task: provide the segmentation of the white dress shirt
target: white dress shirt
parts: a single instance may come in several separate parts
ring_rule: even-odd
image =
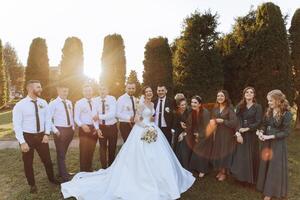
[[[14,106],[13,111],[13,126],[16,136],[17,139],[20,144],[25,143],[25,138],[24,140],[23,132],[34,134],[37,134],[37,128],[35,106],[33,102],[32,101],[33,99],[28,96],[27,97],[21,100]],[[40,98],[37,98],[38,113],[40,125],[40,131],[38,132],[43,132],[46,134],[50,134],[51,126],[51,122],[48,104],[47,103],[46,101]]]
[[[68,125],[67,116],[63,101],[65,101],[62,99],[58,96],[58,97],[49,103],[50,116],[52,121],[52,131],[54,132],[58,132],[56,126],[61,127],[71,127],[74,129],[73,110],[72,102],[69,100],[65,100],[66,104],[68,113],[69,113],[70,125]]]
[[[89,101],[87,98],[83,98],[79,100],[78,100],[75,105],[74,108],[74,119],[76,124],[80,127],[83,125],[92,125],[94,124],[93,117],[92,109],[94,106],[94,100],[92,99],[90,99],[90,103],[89,105]],[[91,103],[91,108],[90,106]]]
[[[94,105],[92,113],[93,111],[93,116],[98,116],[99,118],[99,120],[96,127],[94,128],[98,129],[98,124],[103,124],[103,120],[105,121],[105,125],[113,125],[116,123],[117,123],[116,115],[117,103],[115,97],[108,95],[103,99],[100,97],[98,97],[94,98]],[[103,113],[102,106],[102,100],[104,100],[105,110],[105,114],[101,114]]]
[[[162,108],[161,121],[161,127],[167,127],[166,120],[165,122],[164,113],[165,107],[166,95],[163,99],[162,97],[163,102],[162,100],[162,106],[161,104]],[[158,127],[159,115],[159,110],[160,102],[161,98],[158,98],[158,100],[156,108],[155,121],[155,123]]]
[[[118,98],[117,105],[117,116],[120,122],[130,122],[130,118],[134,116],[134,112],[131,97],[126,93],[124,94]],[[137,108],[137,97],[136,99],[133,95],[134,107],[136,111]]]

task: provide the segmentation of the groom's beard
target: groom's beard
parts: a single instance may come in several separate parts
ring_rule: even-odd
[[[41,91],[33,91],[33,93],[35,96],[40,97],[41,95]]]

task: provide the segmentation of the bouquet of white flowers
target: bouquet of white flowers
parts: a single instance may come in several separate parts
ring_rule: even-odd
[[[155,142],[156,142],[157,138],[157,132],[154,126],[148,126],[144,128],[146,129],[145,130],[142,137],[141,136],[141,140],[142,140],[148,143]]]

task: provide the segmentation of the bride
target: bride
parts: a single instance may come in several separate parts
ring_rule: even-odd
[[[184,192],[191,187],[195,180],[191,173],[185,170],[180,164],[168,143],[164,135],[158,127],[154,125],[151,119],[154,113],[154,107],[151,101],[153,94],[151,87],[145,87],[143,91],[144,97],[144,102],[140,103],[135,121],[137,121],[131,132],[127,140],[123,145],[118,154],[115,160],[109,168],[100,170],[95,172],[83,172],[76,174],[72,180],[61,185],[61,190],[64,198],[75,197],[79,200],[113,200],[117,199],[122,200],[172,200],[180,198],[180,194]]]

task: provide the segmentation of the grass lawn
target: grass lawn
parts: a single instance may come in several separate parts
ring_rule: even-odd
[[[1,200],[27,200],[31,199],[38,200],[55,200],[62,199],[60,193],[59,187],[52,185],[48,183],[44,169],[36,153],[34,163],[35,175],[38,188],[38,194],[32,195],[28,193],[28,188],[25,177],[24,178],[23,168],[20,151],[15,149],[0,150],[0,186],[1,184],[0,197]],[[242,187],[231,178],[222,183],[215,180],[213,172],[202,180],[197,180],[192,188],[182,196],[181,200],[251,200],[262,199],[262,195],[251,188]],[[289,138],[289,200],[299,200],[300,198],[300,134],[293,133]],[[79,154],[78,149],[74,148],[69,150],[67,157],[67,161],[70,172],[77,172],[79,168]],[[94,160],[94,168],[99,170],[98,152],[96,152]],[[53,149],[51,153],[56,168],[55,152]]]
[[[12,127],[12,111],[4,111],[0,112],[0,140],[8,140],[13,139],[15,138]]]

